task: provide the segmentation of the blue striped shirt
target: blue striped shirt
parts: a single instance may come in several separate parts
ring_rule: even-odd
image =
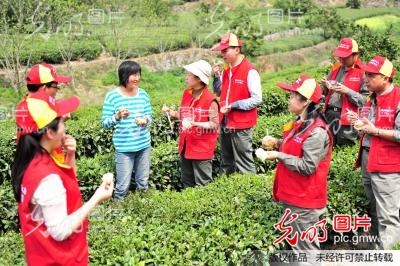
[[[150,146],[151,144],[151,139],[149,129],[152,118],[152,112],[149,97],[145,90],[138,88],[138,94],[133,97],[127,97],[122,95],[118,87],[108,92],[104,101],[102,115],[102,127],[106,128],[115,127],[115,130],[113,134],[113,143],[117,152],[133,152],[141,150]],[[125,118],[121,118],[118,122],[115,118],[115,114],[122,108],[127,108],[129,111],[129,116]],[[139,127],[134,120],[137,118],[146,118],[147,115],[149,123],[148,121],[147,127]]]

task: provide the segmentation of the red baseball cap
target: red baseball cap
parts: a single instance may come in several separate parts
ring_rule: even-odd
[[[215,45],[210,49],[213,51],[221,51],[229,47],[237,47],[242,46],[242,44],[240,40],[235,34],[228,32],[222,36],[220,42]]]
[[[378,73],[383,75],[387,77],[393,78],[394,76],[394,67],[392,63],[386,57],[378,56],[374,56],[368,64],[362,64],[361,67],[365,72],[372,73]]]
[[[351,38],[343,38],[342,40],[341,38],[339,45],[333,53],[333,56],[341,58],[345,58],[351,55],[352,53],[359,52],[359,50],[357,42]]]
[[[45,93],[43,89],[29,95],[19,103],[16,109],[16,123],[19,129],[19,134],[22,135],[30,134],[44,128],[56,118],[61,117],[76,110],[79,106],[80,102],[79,98],[75,96],[57,102],[54,98]]]
[[[53,65],[47,64],[37,64],[31,68],[27,75],[27,83],[30,84],[43,84],[51,82],[64,83],[68,83],[72,80],[69,77],[65,76],[57,76],[56,71]]]
[[[316,80],[306,75],[301,75],[292,85],[279,82],[278,84],[276,85],[285,90],[297,92],[308,99],[309,100],[313,101],[315,103],[319,103],[322,96],[322,90],[318,83],[317,84]]]

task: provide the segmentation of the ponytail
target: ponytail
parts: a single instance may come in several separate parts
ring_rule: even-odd
[[[17,202],[20,202],[21,196],[21,186],[23,177],[30,163],[36,155],[41,155],[46,151],[41,147],[40,142],[41,139],[47,130],[49,129],[57,131],[60,120],[60,118],[56,118],[47,126],[45,128],[27,135],[22,135],[19,139],[17,146],[15,155],[14,162],[11,168],[11,174],[13,189],[14,194]]]

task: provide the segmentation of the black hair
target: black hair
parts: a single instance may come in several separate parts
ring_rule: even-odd
[[[242,47],[240,46],[230,46],[227,48],[231,48],[236,49],[234,48],[239,48],[239,53],[242,53]]]
[[[194,77],[195,77],[199,80],[202,87],[206,87],[207,85],[207,84],[203,82],[200,78],[200,77],[197,76],[192,73]]]
[[[389,77],[388,81],[391,83],[393,83],[393,78]]]
[[[40,141],[43,136],[49,129],[57,131],[61,118],[56,118],[48,125],[44,128],[40,130],[27,135],[22,135],[19,140],[17,146],[14,159],[14,162],[11,169],[11,175],[14,194],[17,202],[20,202],[21,196],[21,186],[23,177],[29,165],[36,155],[40,154],[41,156],[45,151],[40,145]]]
[[[45,85],[46,87],[50,87],[53,83],[55,83],[53,80],[52,82],[41,84],[27,84],[27,87],[28,91],[33,93],[38,91],[40,87],[44,86]]]
[[[304,130],[305,129],[315,121],[318,117],[322,119],[326,124],[328,124],[327,120],[323,111],[322,110],[321,105],[320,103],[316,103],[311,101],[308,105],[306,111],[306,117],[303,124],[302,125],[299,129],[299,132]],[[299,93],[295,92],[296,95],[300,101],[305,102],[308,100],[308,99]]]
[[[133,61],[125,61],[121,63],[118,69],[119,85],[126,87],[127,84],[129,79],[129,76],[134,75],[138,73],[141,75],[141,67],[137,62]]]

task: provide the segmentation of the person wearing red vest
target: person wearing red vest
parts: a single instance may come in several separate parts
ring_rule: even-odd
[[[228,174],[237,171],[244,173],[255,173],[256,170],[253,157],[252,140],[253,128],[257,122],[257,106],[262,103],[262,93],[260,76],[255,68],[241,52],[242,43],[236,35],[232,33],[227,33],[221,37],[221,41],[212,48],[213,51],[221,51],[221,56],[226,64],[222,72],[220,72],[220,63],[214,64],[214,81],[213,85],[214,91],[220,98],[220,103],[221,107],[220,111],[221,131],[220,138],[222,163],[221,168],[221,172]]]
[[[367,97],[369,93],[365,85],[365,77],[364,72],[360,67],[361,62],[359,58],[359,51],[357,42],[350,38],[345,38],[340,41],[338,48],[332,54],[340,60],[335,63],[327,77],[322,79],[323,84],[327,90],[324,109],[327,120],[334,138],[335,145],[355,144],[358,137],[358,132],[352,128],[346,117],[346,111],[350,110],[355,112],[360,109],[365,105]]]
[[[219,122],[218,117],[219,107],[215,96],[211,93],[207,87],[211,73],[211,65],[202,59],[184,67],[187,72],[186,80],[188,87],[183,94],[179,111],[174,111],[167,107],[163,107],[163,112],[175,119],[180,119],[179,153],[181,157],[181,177],[184,188],[191,187],[198,185],[204,186],[212,180],[212,161],[217,143]]]
[[[16,110],[20,110],[20,105],[24,105],[27,98],[31,94],[36,92],[39,90],[43,90],[47,94],[55,98],[59,89],[61,88],[57,85],[61,83],[66,84],[71,81],[70,77],[57,75],[56,71],[53,65],[44,63],[34,65],[29,71],[26,78],[27,82],[27,86],[28,92],[20,102],[17,106]],[[60,146],[55,152],[59,161],[64,162],[75,165],[75,153],[70,153],[65,155]],[[66,145],[74,142],[67,134]],[[16,116],[24,116],[25,114],[17,111]],[[17,131],[17,141],[19,140],[21,132]],[[66,114],[63,120],[69,119],[70,114]]]
[[[75,139],[65,146],[65,129],[62,117],[77,109],[80,103],[79,98],[74,96],[68,99],[58,102],[43,90],[40,89],[36,92],[31,94],[19,107],[18,111],[24,112],[25,116],[17,116],[16,120],[20,133],[20,137],[17,146],[11,173],[13,189],[18,205],[18,211],[26,254],[27,265],[88,265],[88,253],[87,234],[88,224],[87,217],[93,208],[100,202],[111,197],[113,189],[113,179],[112,174],[104,175],[102,184],[88,202],[82,205],[82,199],[75,173],[74,165],[63,164],[54,153],[58,147],[62,147],[69,150],[68,152],[74,152],[76,148]]]
[[[366,73],[366,84],[369,90],[372,94],[370,99],[362,112],[360,117],[357,113],[349,111],[347,116],[349,121],[353,124],[356,129],[362,132],[359,155],[355,165],[362,168],[362,181],[372,222],[372,233],[379,236],[379,248],[388,249],[400,241],[400,220],[399,216],[400,206],[400,94],[400,88],[392,83],[394,75],[394,69],[393,65],[387,58],[380,56],[375,56],[368,64],[362,66]]]
[[[316,81],[306,75],[302,75],[293,85],[278,83],[279,87],[290,91],[289,111],[299,116],[296,120],[284,127],[283,141],[279,142],[276,138],[269,136],[264,137],[263,142],[270,150],[278,147],[279,151],[266,151],[260,148],[256,150],[256,154],[262,161],[278,159],[273,188],[273,197],[276,202],[280,202],[284,208],[300,216],[291,224],[294,230],[292,236],[297,235],[298,244],[292,247],[294,251],[319,249],[319,242],[316,240],[312,242],[300,240],[300,234],[318,222],[327,204],[327,179],[331,158],[333,143],[333,138],[324,116],[320,111],[320,102],[322,95],[322,90]]]

